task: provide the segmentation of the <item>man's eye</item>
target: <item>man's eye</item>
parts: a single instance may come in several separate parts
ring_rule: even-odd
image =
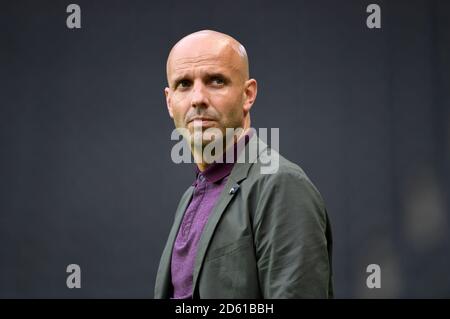
[[[221,77],[217,77],[212,79],[212,83],[217,85],[221,85],[225,84],[225,83],[224,79],[220,78]]]
[[[187,80],[183,80],[179,81],[177,86],[181,88],[185,88],[190,86],[190,82]]]

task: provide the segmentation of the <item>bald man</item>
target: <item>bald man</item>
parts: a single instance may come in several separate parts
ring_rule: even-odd
[[[195,160],[195,180],[182,196],[175,214],[174,222],[161,258],[155,285],[155,298],[189,299],[194,298],[330,298],[333,294],[331,256],[332,239],[330,226],[324,203],[319,193],[300,167],[281,156],[259,139],[250,125],[250,111],[257,96],[257,81],[249,77],[249,65],[246,50],[238,41],[228,35],[210,30],[205,30],[188,35],[175,44],[167,58],[167,76],[168,86],[164,90],[169,114],[176,127],[187,141]],[[277,168],[271,174],[263,173],[262,163],[267,163],[267,158],[274,155],[278,155]],[[205,158],[205,149],[211,143],[223,146],[214,153],[214,160]],[[254,156],[244,157],[253,149],[259,149]],[[235,129],[231,140],[227,129]]]

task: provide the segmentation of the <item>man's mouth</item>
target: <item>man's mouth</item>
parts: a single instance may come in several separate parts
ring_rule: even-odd
[[[189,122],[196,121],[215,121],[211,118],[203,117],[194,117],[196,118],[191,118],[193,119],[189,120]]]
[[[188,121],[188,125],[190,123],[194,123],[194,125],[208,126],[214,124],[212,123],[216,121],[214,119],[201,117],[196,117],[198,118],[194,118]]]

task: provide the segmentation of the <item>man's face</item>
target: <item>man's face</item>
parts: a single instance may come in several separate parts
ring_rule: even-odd
[[[231,47],[224,41],[211,40],[205,37],[183,42],[175,47],[169,58],[167,72],[169,87],[165,89],[167,104],[170,116],[174,121],[176,128],[187,128],[192,137],[194,130],[194,125],[201,125],[203,130],[211,127],[218,128],[225,137],[226,128],[244,127],[244,117],[248,111],[246,100],[246,80],[241,59],[238,52]],[[204,136],[201,144],[208,143],[208,138]]]

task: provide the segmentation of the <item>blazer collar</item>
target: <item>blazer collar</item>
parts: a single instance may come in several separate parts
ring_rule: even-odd
[[[237,161],[234,166],[223,190],[210,216],[201,236],[194,267],[193,282],[193,297],[196,298],[198,293],[198,278],[204,262],[204,259],[215,229],[220,219],[226,208],[236,193],[230,190],[234,187],[238,185],[247,178],[251,166],[255,163],[259,156],[268,146],[254,134],[246,146],[245,151],[240,154]]]

